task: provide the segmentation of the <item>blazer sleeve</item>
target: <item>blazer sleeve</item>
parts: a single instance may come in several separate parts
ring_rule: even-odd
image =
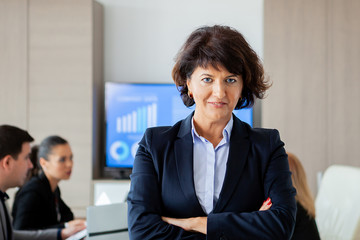
[[[49,229],[47,230],[36,230],[32,231],[28,230],[14,230],[13,233],[13,239],[16,240],[57,240],[58,238],[58,229]]]
[[[20,191],[17,195],[15,199],[14,209],[12,213],[13,217],[13,225],[14,229],[21,230],[32,230],[36,229],[57,228],[64,228],[64,222],[69,220],[55,224],[49,224],[48,222],[44,226],[44,219],[40,219],[42,215],[38,214],[42,211],[48,211],[48,209],[44,210],[42,205],[44,201],[44,199],[39,192],[32,189],[27,189],[24,191]],[[72,215],[71,210],[64,208],[62,200],[60,198],[60,208],[64,211],[60,213],[65,214],[66,219],[69,219]],[[64,219],[63,215],[62,215],[62,219]]]
[[[272,206],[270,210],[265,211],[243,212],[231,212],[211,213],[208,215],[207,230],[207,240],[224,239],[290,239],[295,225],[296,207],[295,197],[296,192],[292,185],[291,175],[288,164],[287,156],[277,130],[272,130],[269,135],[269,148],[270,152],[266,154],[269,158],[267,167],[264,176],[264,195],[270,197],[272,201]]]
[[[15,198],[14,208],[12,212],[13,220],[13,225],[14,229],[21,230],[25,230],[40,229],[45,226],[39,227],[41,226],[34,226],[34,222],[37,223],[37,216],[38,216],[37,212],[41,207],[41,196],[35,191],[19,191]]]
[[[59,207],[61,215],[61,222],[59,227],[64,227],[64,223],[69,221],[74,220],[74,216],[72,211],[71,210],[62,199],[61,197],[60,190],[59,191]]]
[[[128,195],[128,220],[129,236],[131,240],[156,239],[167,239],[180,239],[185,235],[189,239],[201,239],[197,233],[189,233],[176,226],[165,223],[161,218],[162,214],[161,206],[162,200],[161,201],[160,185],[154,165],[153,159],[150,152],[151,146],[151,131],[147,130],[144,135],[143,139],[140,141],[138,150],[135,158],[132,175],[131,176],[131,184],[130,191]]]

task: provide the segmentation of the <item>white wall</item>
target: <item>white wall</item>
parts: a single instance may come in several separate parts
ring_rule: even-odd
[[[190,33],[200,26],[218,24],[232,26],[241,32],[259,55],[263,56],[263,0],[225,0],[221,1],[209,0],[186,0],[180,1],[158,0],[151,1],[145,0],[96,0],[104,6],[104,59],[105,81],[126,82],[172,82],[171,72],[176,54]]]

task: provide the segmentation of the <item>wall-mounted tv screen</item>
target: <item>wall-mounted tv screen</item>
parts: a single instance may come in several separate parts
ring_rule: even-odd
[[[188,116],[195,108],[195,106],[188,108],[183,103],[179,92],[174,84],[153,84],[123,83],[107,82],[105,85],[105,118],[106,122],[105,137],[105,167],[108,171],[112,171],[128,169],[131,171],[138,144],[147,128],[155,126],[169,126],[173,125],[178,121]],[[235,115],[252,126],[253,120],[253,112],[251,107],[250,109],[234,110]],[[127,173],[125,177],[129,177]]]

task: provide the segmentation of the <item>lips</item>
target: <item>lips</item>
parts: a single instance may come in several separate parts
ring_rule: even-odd
[[[209,102],[209,104],[211,104],[217,107],[220,107],[226,105],[226,103],[222,102]]]

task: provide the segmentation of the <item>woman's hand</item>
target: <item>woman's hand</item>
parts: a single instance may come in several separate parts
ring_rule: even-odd
[[[192,231],[202,233],[206,235],[207,229],[207,217],[203,217],[183,218],[178,218],[162,217],[162,219],[163,221],[168,223],[182,228],[186,231]]]
[[[84,227],[85,229],[86,225],[86,220],[84,219],[75,219],[66,223],[66,227],[75,227],[77,226]]]
[[[180,227],[186,231],[193,231],[202,233],[206,235],[207,229],[207,217],[203,217],[183,218],[179,218],[161,217],[164,222]],[[260,211],[265,211],[270,209],[272,205],[271,199],[269,198],[263,202],[263,204],[259,210]]]
[[[261,211],[265,211],[270,209],[272,205],[271,199],[268,197],[268,199],[264,201],[260,209],[258,210]]]
[[[83,219],[77,219],[67,222],[66,227],[61,230],[61,235],[62,239],[65,239],[82,230],[86,228],[86,221]]]

